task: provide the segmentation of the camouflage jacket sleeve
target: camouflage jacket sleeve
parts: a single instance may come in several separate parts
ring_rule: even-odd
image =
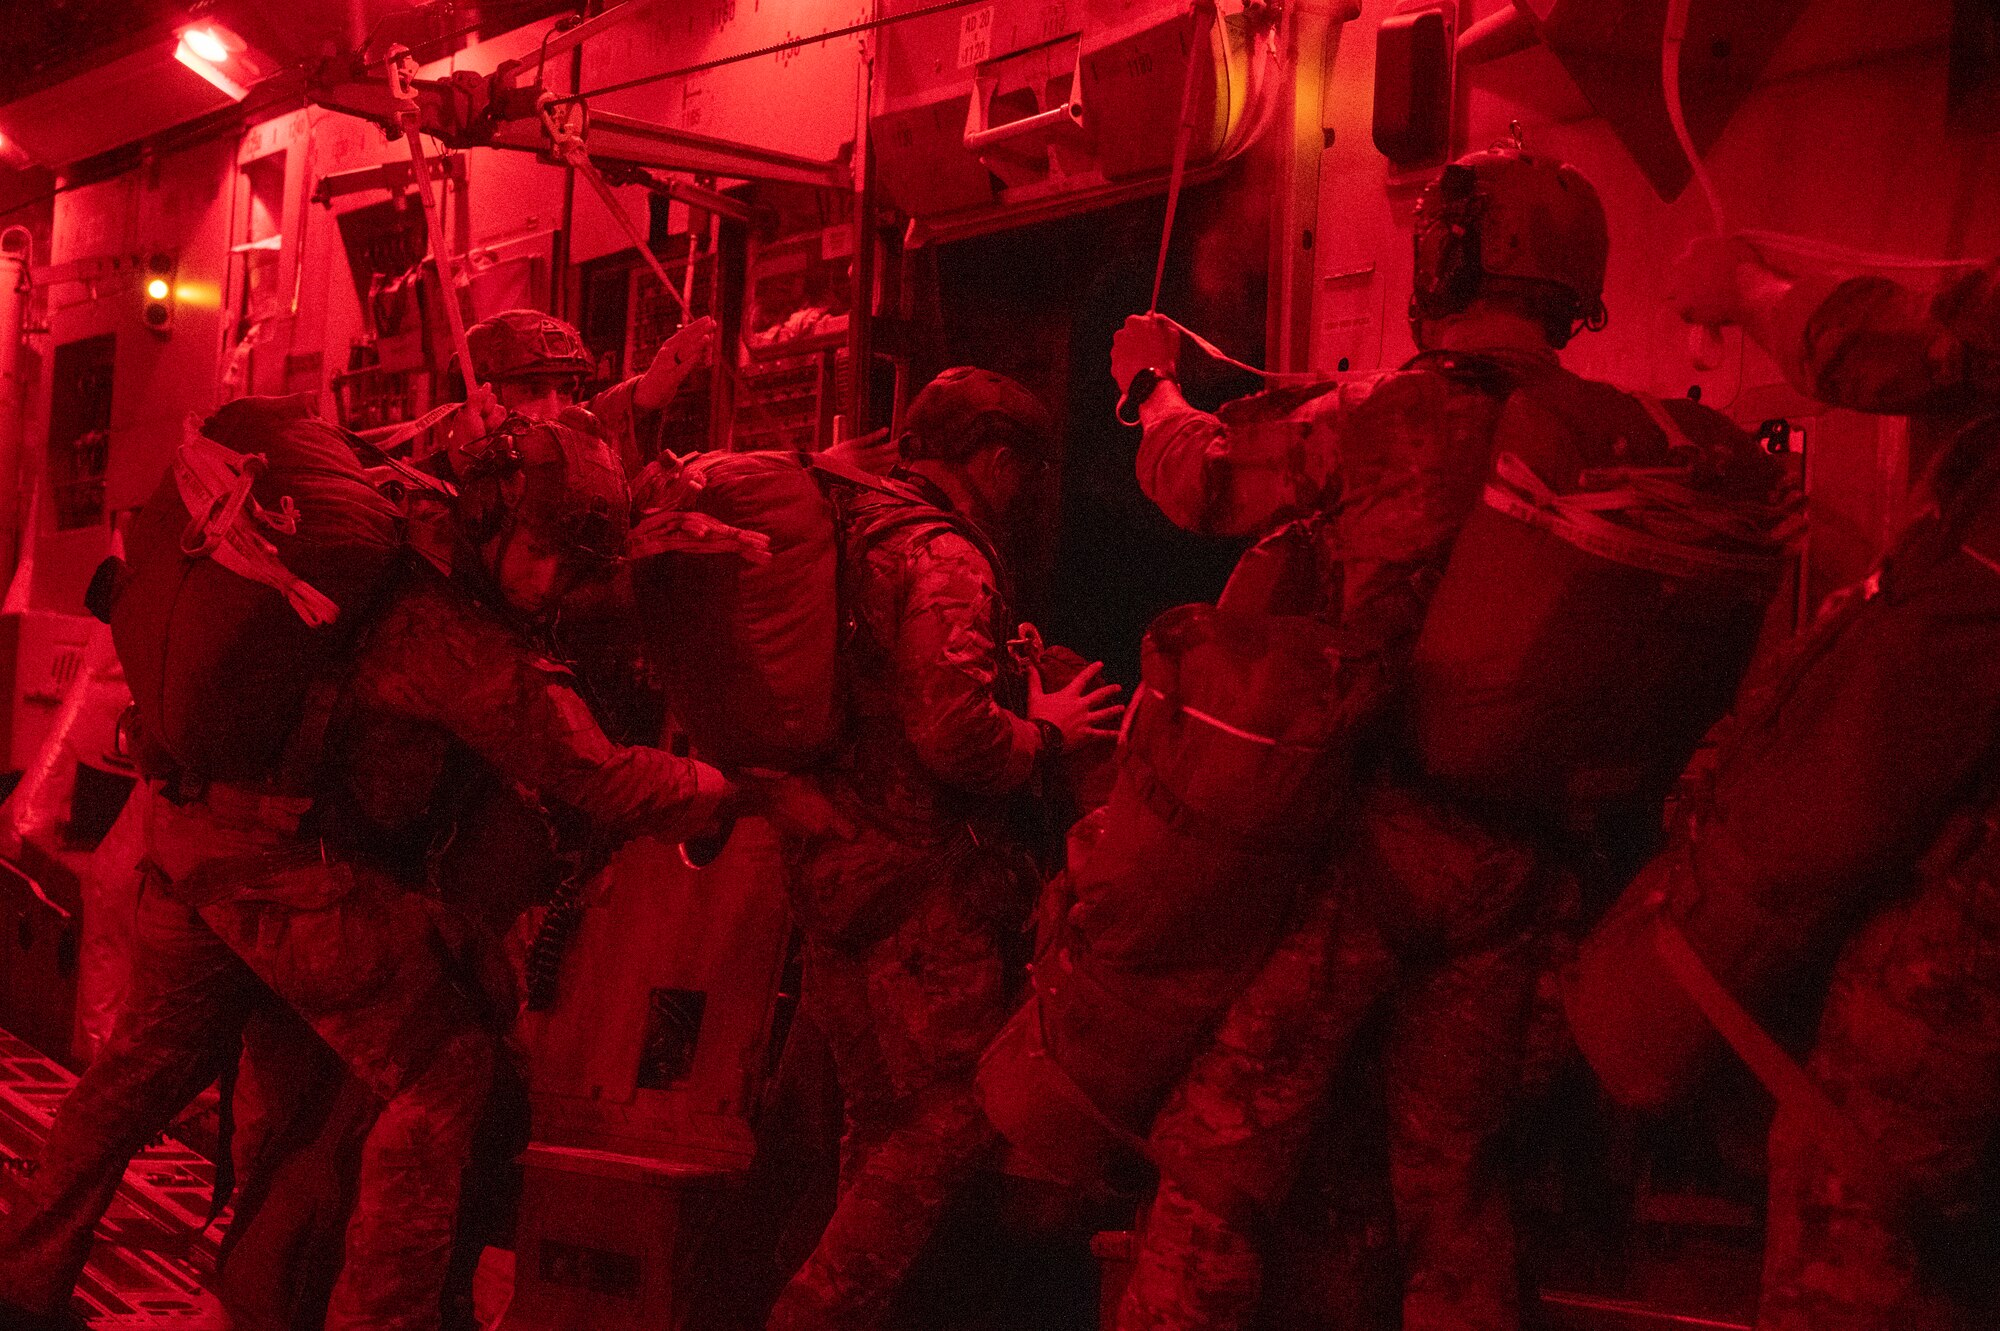
[[[1036,726],[1003,708],[996,689],[1001,645],[994,636],[1004,606],[988,561],[965,537],[943,532],[913,546],[908,557],[892,653],[896,675],[896,704],[905,734],[922,765],[941,783],[978,793],[997,794],[1017,789],[1028,780],[1042,742]]]
[[[1980,267],[1955,270],[1936,281],[1906,283],[1879,276],[1862,276],[1835,283],[1824,280],[1801,282],[1784,301],[1776,317],[1788,377],[1800,390],[1831,404],[1867,411],[1906,414],[1979,404],[2000,404],[2000,259]]]
[[[659,749],[614,744],[605,734],[562,667],[535,654],[512,630],[445,587],[431,587],[400,598],[373,631],[356,682],[358,701],[441,727],[481,756],[502,775],[540,796],[571,805],[613,838],[649,833],[672,841],[699,831],[708,811],[696,807],[696,765]]]
[[[635,477],[647,461],[638,438],[639,410],[635,398],[639,376],[632,376],[595,395],[584,406],[596,419],[617,454],[628,478]]]
[[[1223,536],[1261,535],[1282,522],[1321,508],[1339,469],[1341,419],[1368,394],[1370,381],[1338,381],[1303,389],[1276,390],[1231,402],[1216,416],[1183,405],[1158,417],[1146,428],[1138,454],[1137,473],[1141,489],[1173,522],[1193,532]]]

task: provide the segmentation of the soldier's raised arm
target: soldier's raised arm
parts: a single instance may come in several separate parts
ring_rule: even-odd
[[[1141,490],[1176,524],[1198,533],[1226,536],[1257,535],[1284,521],[1322,507],[1339,468],[1339,419],[1366,391],[1366,385],[1331,380],[1311,388],[1261,394],[1229,404],[1219,416],[1195,409],[1183,398],[1175,379],[1182,338],[1177,328],[1158,315],[1132,316],[1114,338],[1111,369],[1123,398],[1136,402],[1143,434],[1136,467]]]

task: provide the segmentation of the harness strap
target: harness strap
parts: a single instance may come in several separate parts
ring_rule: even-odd
[[[250,490],[265,464],[263,456],[241,454],[203,436],[190,423],[173,467],[177,490],[192,519],[181,540],[182,552],[191,558],[209,558],[235,574],[278,590],[304,623],[315,628],[335,622],[341,607],[286,567],[273,544],[256,530],[259,523],[286,535],[296,531],[296,515],[289,496],[277,515],[258,506]]]
[[[1710,971],[1676,923],[1661,913],[1654,919],[1654,948],[1683,992],[1782,1106],[1805,1121],[1848,1183],[1886,1194],[1890,1180],[1876,1146],[1794,1059],[1784,1051]]]
[[[1642,494],[1638,488],[1572,495],[1555,492],[1517,455],[1503,452],[1495,461],[1495,478],[1483,489],[1483,502],[1498,512],[1546,532],[1582,550],[1613,562],[1676,578],[1711,578],[1719,576],[1762,578],[1775,573],[1783,556],[1783,541],[1773,539],[1767,549],[1743,551],[1714,550],[1672,540],[1606,520],[1599,512],[1638,510]]]

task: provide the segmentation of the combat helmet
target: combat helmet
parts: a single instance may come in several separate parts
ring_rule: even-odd
[[[512,415],[496,430],[459,450],[453,460],[459,483],[458,516],[461,530],[472,546],[479,549],[495,536],[535,532],[586,565],[604,565],[622,556],[630,525],[630,496],[624,473],[609,444],[598,434],[581,426],[578,413],[568,412],[554,421],[532,421]]]
[[[500,312],[469,327],[466,338],[477,378],[483,383],[530,379],[582,379],[591,373],[595,364],[577,328],[564,321],[531,308],[519,308]],[[455,356],[451,368],[451,387],[457,396],[463,396],[463,384]]]
[[[1509,143],[1463,156],[1446,167],[1423,191],[1417,210],[1415,232],[1415,278],[1408,311],[1412,323],[1462,312],[1478,296],[1507,292],[1529,296],[1549,313],[1551,342],[1561,347],[1578,328],[1600,329],[1607,319],[1602,297],[1609,245],[1606,218],[1596,190],[1582,174],[1567,164]]]
[[[983,369],[959,365],[942,371],[915,396],[905,413],[905,457],[962,461],[993,444],[1012,447],[1034,461],[1046,461],[1055,443],[1054,425],[1048,410],[1029,390],[1011,378]]]

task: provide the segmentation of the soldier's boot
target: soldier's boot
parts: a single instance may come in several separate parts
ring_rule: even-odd
[[[25,1200],[0,1225],[0,1305],[60,1322],[91,1249],[94,1228],[113,1198],[132,1155],[160,1133],[231,1061],[257,986],[239,960],[194,914],[148,884],[135,919],[131,985],[111,1038],[58,1111]]]
[[[998,1138],[983,1116],[969,1083],[958,1081],[918,1094],[903,1119],[848,1170],[836,1209],[813,1252],[782,1293],[768,1323],[769,1331],[868,1331],[878,1325],[950,1202]]]
[[[328,1331],[435,1331],[441,1321],[441,1298],[450,1263],[463,1173],[470,1158],[472,1141],[493,1076],[495,1053],[492,1038],[479,1027],[468,1024],[444,1042],[420,1073],[386,1103],[364,1142],[357,1199],[347,1227],[343,1267],[331,1299],[325,1325]]]

